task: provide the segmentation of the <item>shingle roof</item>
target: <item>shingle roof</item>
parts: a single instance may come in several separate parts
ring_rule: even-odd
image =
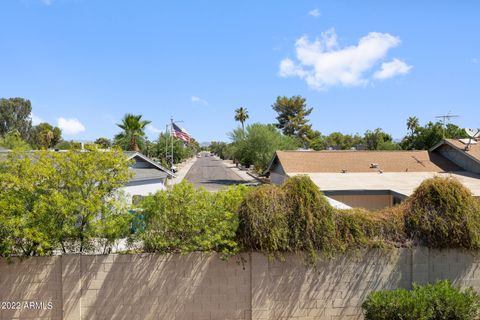
[[[134,174],[130,181],[140,181],[149,180],[164,179],[168,177],[168,174],[162,171],[161,171],[157,168],[130,168],[130,169]]]
[[[465,150],[465,149],[467,145],[456,139],[446,139],[445,141],[458,149],[474,158],[478,161],[480,162],[480,143],[478,142],[475,144],[470,144],[469,149],[470,150]]]
[[[461,170],[457,165],[438,154],[427,151],[320,151],[316,152],[294,151],[277,151],[276,155],[286,173],[303,173],[326,172],[334,172],[339,173],[345,170],[348,172],[374,172],[381,170],[384,172],[448,172]],[[371,164],[378,164],[378,168],[372,168]]]

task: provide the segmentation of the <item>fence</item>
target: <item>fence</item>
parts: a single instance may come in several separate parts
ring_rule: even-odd
[[[370,291],[402,287],[410,288],[413,282],[420,283],[430,282],[439,279],[449,279],[462,286],[471,286],[480,290],[480,258],[470,252],[457,250],[440,251],[423,248],[414,249],[372,250],[339,256],[329,260],[321,260],[315,268],[305,266],[303,257],[292,255],[285,256],[285,261],[273,260],[257,253],[239,255],[223,261],[215,254],[196,253],[185,255],[170,254],[164,255],[154,254],[38,257],[9,262],[0,261],[0,319],[123,319],[127,320],[138,319],[256,319],[362,319],[361,304]]]

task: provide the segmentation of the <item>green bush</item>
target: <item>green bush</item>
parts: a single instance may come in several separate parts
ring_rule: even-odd
[[[319,189],[308,176],[297,176],[288,179],[281,187],[284,190],[287,202],[287,221],[289,228],[289,247],[293,252],[303,251],[307,253],[310,258],[315,259],[317,250],[327,254],[332,253],[337,245],[336,240],[335,233],[334,210],[325,197]]]
[[[211,193],[203,189],[195,189],[191,183],[183,181],[182,183],[175,185],[172,189],[158,192],[154,195],[145,198],[142,203],[142,207],[145,218],[145,231],[139,235],[144,242],[144,249],[148,252],[180,252],[203,251],[215,251],[230,254],[237,252],[238,248],[235,236],[238,225],[238,219],[237,212],[240,202],[248,191],[245,186],[233,187],[226,191]]]
[[[257,250],[268,253],[288,250],[288,242],[289,232],[286,217],[286,206],[287,202],[284,190],[272,185],[265,185],[259,187],[245,198],[239,210],[239,227],[237,233],[237,238],[242,247],[253,250]]]
[[[337,239],[341,242],[341,246],[343,250],[351,248],[374,247],[383,247],[390,244],[397,245],[403,245],[406,241],[406,237],[404,229],[403,206],[397,206],[379,211],[373,212],[364,209],[356,208],[345,210],[336,210],[335,215]]]
[[[450,282],[445,280],[423,286],[414,285],[414,289],[410,291],[403,289],[399,289],[391,291],[386,290],[374,292],[369,295],[362,305],[366,320],[405,320],[409,319],[422,320],[437,320],[441,319],[458,320],[468,320],[478,319],[480,315],[480,296],[471,288],[463,290],[452,286]]]
[[[258,250],[268,253],[281,251],[298,252],[305,252],[310,261],[315,261],[318,251],[322,251],[325,255],[329,255],[336,250],[337,244],[335,231],[334,210],[315,184],[305,175],[288,179],[286,183],[280,187],[274,186],[265,186],[258,188],[247,197],[239,209],[240,223],[237,234],[240,242],[245,250]]]
[[[405,212],[405,226],[407,234],[418,243],[434,248],[462,247],[467,248],[476,249],[480,248],[480,213],[478,203],[467,188],[464,187],[457,179],[451,178],[446,178],[436,177],[424,181],[416,190],[412,196],[408,199]]]

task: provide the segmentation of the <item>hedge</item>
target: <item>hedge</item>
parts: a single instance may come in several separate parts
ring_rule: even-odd
[[[433,320],[445,319],[454,320],[471,320],[478,319],[480,315],[480,296],[471,288],[463,290],[454,286],[448,281],[439,281],[434,284],[429,284],[422,286],[414,285],[413,290],[398,289],[394,290],[384,290],[371,293],[364,302],[362,306],[366,320],[405,320],[410,319]]]
[[[306,175],[288,179],[282,186],[266,185],[255,187],[236,186],[217,193],[210,193],[203,189],[195,189],[189,182],[183,182],[169,190],[159,192],[143,201],[146,229],[140,236],[144,243],[146,251],[174,252],[215,251],[231,254],[241,251],[258,251],[279,256],[286,252],[305,252],[310,262],[316,261],[319,252],[326,256],[331,256],[338,252],[361,248],[398,246],[409,246],[412,242],[434,248],[463,248],[478,249],[480,241],[480,204],[459,181],[452,178],[434,178],[424,181],[404,204],[375,211],[356,208],[347,210],[337,210],[332,207],[318,188]]]

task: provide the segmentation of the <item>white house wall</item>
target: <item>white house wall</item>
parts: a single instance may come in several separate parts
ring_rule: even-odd
[[[166,189],[165,185],[161,182],[155,182],[157,183],[138,184],[125,186],[122,189],[125,193],[131,196],[136,196],[134,195],[143,196],[147,196],[147,195],[156,193],[157,191],[164,190]]]

